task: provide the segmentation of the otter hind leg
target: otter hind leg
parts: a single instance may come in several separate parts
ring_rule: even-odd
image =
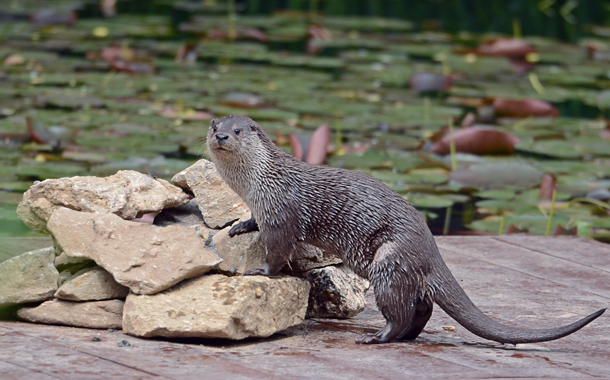
[[[385,326],[381,330],[374,334],[366,334],[356,339],[356,343],[361,344],[375,344],[388,343],[392,341],[397,338],[401,331],[408,327],[408,323],[391,321],[388,320]]]
[[[433,308],[433,300],[419,300],[417,304],[416,309],[414,315],[410,324],[396,339],[403,340],[412,340],[416,339],[423,330],[425,326],[429,320],[432,314]]]
[[[400,253],[398,245],[392,242],[385,242],[377,251],[373,260],[369,274],[369,279],[374,289],[377,306],[387,321],[385,327],[375,334],[371,335],[365,335],[356,340],[357,343],[368,344],[390,343],[408,330],[413,321],[416,310],[417,295],[415,283],[408,272],[408,268],[403,266],[400,259]]]

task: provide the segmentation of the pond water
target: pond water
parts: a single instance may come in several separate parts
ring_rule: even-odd
[[[552,202],[540,200],[540,184],[545,173],[557,180],[551,232],[558,224],[578,227],[578,235],[610,241],[610,206],[603,193],[610,188],[610,134],[605,117],[610,104],[610,33],[601,26],[596,34],[573,45],[542,37],[524,37],[530,51],[520,59],[482,52],[486,40],[506,36],[416,31],[410,22],[375,18],[313,17],[306,13],[280,13],[273,16],[226,16],[224,8],[202,6],[178,9],[163,16],[124,15],[71,19],[67,13],[78,2],[61,0],[44,2],[54,12],[50,22],[39,14],[34,1],[14,2],[3,14],[0,35],[0,236],[34,236],[16,217],[15,207],[33,181],[79,175],[107,176],[123,168],[153,173],[165,180],[207,154],[202,143],[211,117],[232,114],[247,115],[258,121],[278,145],[290,152],[289,134],[311,134],[320,124],[332,127],[327,164],[361,171],[381,180],[414,204],[426,217],[434,233],[499,233],[509,229],[546,234]],[[451,123],[457,132],[469,111],[477,128],[513,135],[519,141],[494,155],[454,154],[430,154],[431,139]],[[535,99],[547,102],[554,110],[544,116],[521,115],[527,104],[501,111],[497,99]],[[37,23],[23,18],[35,12]]]

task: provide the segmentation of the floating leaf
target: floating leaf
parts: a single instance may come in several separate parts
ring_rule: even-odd
[[[537,117],[544,116],[553,116],[555,117],[559,115],[558,111],[554,106],[547,102],[535,99],[529,99],[519,100],[499,98],[495,98],[492,103],[497,117],[501,117],[505,116],[512,117],[528,117],[533,116]]]
[[[210,120],[214,118],[214,114],[208,112],[198,111],[191,108],[188,108],[179,112],[177,111],[175,107],[170,106],[166,106],[159,111],[159,115],[166,118],[188,120],[196,120],[201,121],[206,120]]]
[[[59,25],[63,25],[72,26],[77,20],[77,16],[75,12],[61,12],[50,9],[44,9],[36,12],[32,14],[30,18],[30,22],[38,26]]]
[[[519,138],[503,132],[494,129],[478,127],[470,127],[472,128],[461,129],[451,133],[445,133],[444,137],[430,148],[430,152],[437,154],[444,155],[449,154],[451,141],[453,139],[455,146],[457,152],[481,155],[510,155],[514,154],[514,146],[519,142]]]
[[[477,53],[484,55],[492,56],[515,57],[524,57],[536,51],[533,47],[524,41],[519,39],[496,38],[498,39],[489,40],[482,42],[477,49]]]
[[[445,91],[449,89],[453,83],[453,79],[447,75],[442,75],[430,73],[416,73],[411,76],[409,80],[410,88],[421,94],[427,92],[440,92]]]
[[[517,162],[492,162],[494,163],[474,164],[465,169],[459,169],[453,172],[449,173],[449,177],[452,182],[480,189],[496,189],[509,186],[527,188],[535,186],[540,183],[542,176],[541,172],[529,165]]]

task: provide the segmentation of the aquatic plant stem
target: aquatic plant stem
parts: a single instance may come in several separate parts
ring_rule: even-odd
[[[554,189],[552,196],[551,208],[550,210],[549,219],[547,225],[545,236],[549,236],[553,218],[555,205],[556,197],[557,192]]]
[[[505,217],[503,214],[501,218],[500,225],[498,235],[499,235],[503,234],[505,223]]]
[[[446,212],[443,230],[443,235],[447,235],[448,231],[449,231],[450,223],[452,215],[452,206],[448,206],[450,207],[447,207]]]
[[[545,90],[538,77],[535,73],[531,73],[527,76],[531,84],[535,91],[539,94],[544,94]]]
[[[522,32],[522,28],[520,20],[518,18],[514,18],[513,21],[513,35],[515,39],[522,39],[523,36]]]

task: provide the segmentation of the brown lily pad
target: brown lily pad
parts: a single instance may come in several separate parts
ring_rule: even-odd
[[[493,129],[477,127],[471,127],[454,131],[452,135],[448,132],[438,141],[431,147],[430,152],[442,155],[450,154],[450,150],[451,138],[454,141],[456,152],[480,155],[510,155],[514,154],[514,147],[519,142],[519,138],[504,132],[498,131]]]

